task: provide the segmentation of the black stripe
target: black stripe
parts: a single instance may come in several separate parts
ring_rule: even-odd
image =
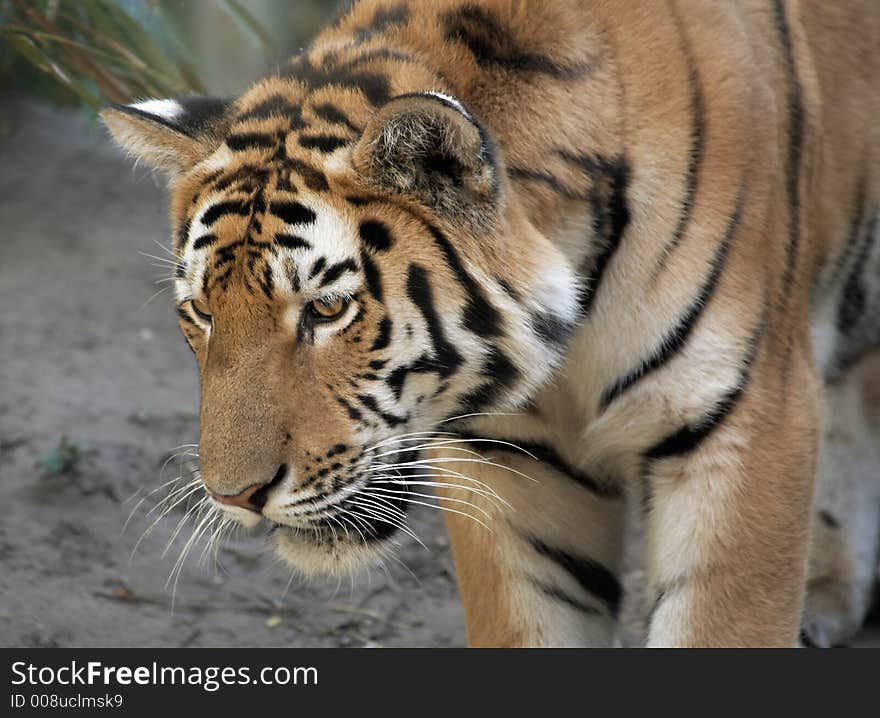
[[[325,175],[322,171],[303,161],[295,158],[288,158],[287,163],[290,168],[302,177],[307,187],[315,191],[325,191],[329,190],[329,184]]]
[[[312,244],[304,238],[294,235],[280,233],[275,235],[274,241],[281,246],[287,249],[293,250],[298,249],[312,249]]]
[[[221,275],[215,277],[213,283],[214,286],[219,286],[226,290],[229,280],[233,270],[233,267],[228,267]]]
[[[628,164],[622,156],[610,158],[601,156],[578,155],[560,150],[560,157],[580,166],[590,180],[588,198],[593,216],[592,239],[600,248],[591,263],[581,269],[585,276],[584,287],[581,294],[580,303],[583,316],[589,315],[607,268],[619,246],[630,220],[630,214],[627,199],[630,171]]]
[[[235,261],[237,251],[246,244],[246,240],[242,239],[231,243],[217,249],[214,256],[214,262],[213,269],[218,269],[224,265]]]
[[[366,252],[361,252],[361,261],[368,291],[379,303],[383,302],[383,290],[381,274],[378,268],[371,258]]]
[[[377,400],[371,395],[358,395],[357,398],[362,404],[379,417],[388,425],[392,427],[399,426],[407,421],[407,417],[399,417],[383,411],[379,406]]]
[[[358,66],[377,60],[391,60],[424,65],[423,61],[413,54],[387,48],[380,48],[376,48],[362,51],[354,57],[340,63],[337,67],[349,70]]]
[[[269,176],[269,172],[264,168],[249,164],[238,166],[234,171],[218,175],[213,186],[216,191],[223,191],[238,183],[243,191],[251,192],[257,186],[266,182]]]
[[[433,347],[433,356],[432,361],[436,363],[442,376],[448,376],[455,372],[464,360],[453,345],[448,341],[441,321],[434,305],[433,293],[427,271],[422,267],[416,264],[410,264],[408,271],[407,288],[407,295],[424,317]]]
[[[359,269],[358,264],[350,258],[334,264],[328,267],[323,276],[319,285],[322,287],[327,285],[338,279],[343,273],[348,272],[356,273]]]
[[[250,213],[249,209],[243,201],[239,200],[228,200],[212,205],[202,216],[201,221],[206,227],[210,227],[222,217],[231,214],[248,217]]]
[[[647,359],[643,360],[637,368],[618,380],[604,391],[600,401],[600,409],[604,409],[628,389],[648,374],[660,368],[677,354],[683,348],[713,295],[716,289],[727,260],[737,228],[740,223],[746,197],[745,184],[740,189],[733,213],[729,219],[724,236],[713,257],[708,275],[685,313],[681,316],[676,324],[663,338]]]
[[[293,59],[289,64],[280,74],[285,77],[291,77],[300,81],[309,89],[314,91],[322,87],[333,86],[358,90],[375,106],[384,105],[390,98],[390,84],[388,78],[381,74],[365,71],[359,71],[351,67],[327,68],[313,66],[307,56],[303,54]]]
[[[326,264],[326,259],[323,257],[321,257],[316,260],[309,273],[309,279],[312,279],[320,273],[323,269]]]
[[[601,611],[594,606],[591,606],[580,601],[561,589],[543,582],[533,579],[533,584],[545,595],[551,598],[567,605],[587,615],[601,615]]]
[[[306,126],[301,117],[300,107],[289,104],[286,98],[276,94],[245,111],[236,117],[236,121],[241,121],[253,119],[265,119],[279,116],[287,118],[290,122],[290,130],[300,129]]]
[[[522,298],[517,290],[506,280],[500,277],[496,277],[496,280],[501,288],[509,295],[512,300],[518,303],[522,303]]]
[[[192,222],[190,218],[186,218],[180,227],[176,235],[176,242],[175,249],[179,249],[184,246],[185,246],[188,240]]]
[[[570,335],[573,328],[573,324],[547,311],[536,311],[531,314],[530,320],[532,328],[535,334],[545,342],[558,347],[566,343]]]
[[[316,149],[323,153],[330,153],[349,144],[350,140],[341,137],[329,135],[309,135],[299,137],[298,142],[300,146],[306,149]]]
[[[278,217],[288,224],[310,224],[315,222],[316,216],[314,212],[298,202],[290,202],[276,201],[271,203],[269,211],[274,215]]]
[[[206,234],[197,238],[193,243],[193,250],[199,250],[203,248],[211,245],[217,241],[217,236],[213,234]]]
[[[866,292],[862,280],[866,265],[876,241],[877,216],[875,215],[867,225],[863,239],[851,269],[844,284],[836,323],[839,330],[844,334],[849,334],[855,328],[865,311],[867,304]]]
[[[384,349],[390,344],[393,325],[392,320],[386,316],[379,322],[379,332],[373,344],[370,349],[370,351],[376,351]]]
[[[732,412],[749,384],[754,362],[757,356],[766,327],[767,307],[765,306],[763,317],[749,340],[747,351],[743,361],[743,367],[737,382],[718,402],[693,425],[687,424],[656,444],[645,452],[645,457],[651,460],[655,460],[682,456],[695,450]]]
[[[362,418],[362,414],[354,407],[343,398],[339,397],[336,397],[339,404],[344,408],[345,408],[350,419],[354,421],[360,421]]]
[[[399,401],[402,395],[405,382],[410,373],[437,373],[442,379],[447,371],[446,367],[441,367],[435,366],[431,358],[425,354],[421,357],[410,364],[397,367],[391,371],[386,380],[386,383],[393,392],[395,399]]]
[[[389,250],[393,243],[391,233],[385,224],[379,221],[373,220],[365,220],[359,224],[359,235],[365,246],[375,252],[383,252]]]
[[[569,464],[548,445],[504,437],[489,436],[485,438],[512,444],[473,442],[474,449],[484,452],[502,452],[513,453],[525,459],[534,459],[545,464],[549,467],[573,480],[578,484],[592,493],[604,498],[615,499],[622,497],[622,491],[616,486],[598,481],[583,471]]]
[[[274,279],[272,267],[267,262],[263,268],[262,277],[258,278],[258,282],[262,290],[267,298],[271,299],[272,297],[274,285]]]
[[[492,381],[496,386],[505,387],[510,387],[520,378],[521,373],[514,363],[508,356],[508,355],[497,346],[492,346],[481,370],[481,374]]]
[[[586,200],[587,196],[583,193],[571,190],[565,186],[562,182],[548,171],[542,170],[530,169],[513,166],[508,168],[508,174],[512,179],[539,182],[548,186],[556,192],[567,199],[576,200]]]
[[[482,289],[464,267],[456,250],[442,232],[432,224],[426,222],[425,225],[443,254],[446,262],[466,292],[468,297],[463,315],[463,323],[466,329],[481,337],[492,337],[499,336],[502,332],[502,322],[501,315],[485,295]]]
[[[180,318],[184,322],[194,326],[199,326],[189,315],[183,308],[182,306],[176,306],[176,312]]]
[[[289,268],[288,276],[292,284],[293,292],[301,292],[301,282],[299,274],[299,266],[294,266]]]
[[[279,138],[275,134],[253,133],[236,133],[227,137],[225,141],[230,150],[235,151],[240,151],[252,149],[272,149],[276,147],[279,142]]]
[[[704,151],[705,111],[703,89],[697,60],[685,27],[679,14],[675,0],[669,0],[668,6],[677,27],[681,51],[685,58],[688,74],[688,81],[691,97],[691,138],[689,159],[685,177],[685,188],[681,203],[681,210],[678,221],[671,237],[662,250],[660,259],[654,274],[655,278],[665,267],[671,255],[680,243],[691,218],[695,198],[697,194],[700,168]]]
[[[566,64],[546,56],[526,51],[516,45],[512,37],[510,29],[503,26],[491,11],[472,2],[450,12],[444,17],[445,36],[448,41],[459,42],[468,47],[478,65],[500,68],[508,71],[541,74],[563,80],[582,79],[592,71],[591,65],[585,62]]]
[[[585,591],[599,599],[609,610],[615,616],[619,611],[622,593],[621,586],[615,575],[608,569],[592,559],[582,556],[576,556],[555,547],[550,546],[537,538],[533,537],[529,539],[532,546],[540,555],[551,560],[573,577]]]
[[[789,87],[788,92],[789,138],[786,174],[786,187],[789,209],[788,237],[786,247],[786,267],[783,277],[783,294],[787,297],[794,278],[800,240],[800,173],[804,132],[805,113],[802,96],[802,90],[797,71],[789,25],[786,16],[784,0],[773,0],[773,8],[776,25],[783,51],[785,68]]]
[[[326,458],[331,458],[339,454],[343,453],[347,451],[349,447],[345,444],[340,443],[334,445],[326,454]]]
[[[496,405],[504,390],[511,387],[521,376],[521,372],[507,355],[498,346],[492,346],[480,373],[488,380],[459,398],[460,411],[467,411],[476,412],[483,411]]]
[[[341,109],[330,103],[317,105],[312,108],[316,116],[329,123],[342,125],[354,131],[359,133],[360,131],[350,120],[346,114]]]
[[[409,18],[409,9],[404,1],[387,8],[381,7],[378,9],[369,23],[355,28],[351,31],[356,42],[362,42],[393,27],[399,26],[405,24]]]

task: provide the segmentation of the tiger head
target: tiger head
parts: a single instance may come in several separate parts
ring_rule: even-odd
[[[200,476],[215,504],[246,525],[269,521],[279,553],[305,571],[333,573],[367,562],[404,526],[406,510],[434,474],[416,460],[428,431],[454,431],[456,417],[481,412],[503,412],[521,407],[557,366],[578,311],[578,279],[566,258],[528,220],[508,187],[503,159],[490,134],[461,103],[441,93],[417,92],[376,99],[366,88],[311,86],[296,77],[267,78],[235,102],[196,98],[147,101],[109,108],[101,115],[115,138],[130,154],[169,177],[177,307],[181,329],[198,360],[201,382]]]

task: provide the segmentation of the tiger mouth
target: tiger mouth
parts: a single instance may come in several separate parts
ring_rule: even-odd
[[[343,495],[310,511],[299,513],[290,517],[290,523],[269,519],[271,535],[286,529],[318,544],[330,542],[340,543],[344,541],[365,544],[376,543],[389,539],[405,526],[408,504],[404,497],[384,497],[379,502],[374,496],[366,500],[361,491],[368,483],[358,487],[351,487],[342,491]],[[362,500],[369,502],[365,505]]]
[[[354,524],[359,527],[360,533],[355,533],[353,525],[349,525],[348,533],[338,524],[333,524],[329,516],[307,524],[291,525],[272,522],[270,529],[270,536],[285,533],[307,543],[311,543],[317,546],[324,545],[342,546],[347,544],[365,546],[381,543],[395,536],[402,529],[394,524],[373,519],[368,522],[369,529],[363,524]]]
[[[295,525],[271,521],[270,535],[276,554],[290,565],[307,575],[348,575],[381,563],[389,547],[393,545],[398,532],[411,533],[406,524],[406,500],[398,500],[388,506],[388,512],[377,515],[365,514],[360,506],[357,515],[345,504],[359,495],[354,493],[335,503],[333,511],[323,510],[299,517]]]
[[[283,484],[274,487],[265,506],[258,512],[253,512],[254,525],[265,521],[275,552],[286,562],[306,574],[319,575],[334,575],[349,573],[381,563],[382,558],[395,543],[399,534],[405,534],[418,540],[408,524],[408,515],[413,500],[407,483],[409,464],[419,456],[419,451],[408,451],[400,453],[400,460],[384,468],[379,461],[352,466],[347,477],[338,477],[339,482],[329,492],[300,495],[297,490],[285,495]]]

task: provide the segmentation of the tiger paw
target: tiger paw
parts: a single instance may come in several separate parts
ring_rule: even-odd
[[[846,646],[848,642],[859,629],[864,617],[864,607],[858,597],[863,593],[858,587],[847,582],[826,578],[809,583],[804,612],[801,623],[800,642],[802,647],[825,648]]]

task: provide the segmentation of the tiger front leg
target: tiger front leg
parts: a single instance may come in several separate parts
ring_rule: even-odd
[[[478,443],[471,446],[494,466],[472,458],[455,464],[435,455],[446,474],[437,490],[450,534],[460,592],[464,606],[469,646],[480,647],[521,647],[612,646],[621,599],[620,570],[624,500],[617,488],[595,484],[589,477],[565,464],[550,447],[528,443],[525,450],[546,460],[538,461],[517,450],[492,451],[492,444]]]
[[[709,423],[683,428],[682,433],[652,448],[645,461],[647,567],[653,604],[647,645],[656,647],[731,646],[796,646],[806,578],[811,505],[817,446],[817,386],[809,362],[792,355],[788,380],[780,380],[778,363],[764,360],[735,397],[707,416]]]

